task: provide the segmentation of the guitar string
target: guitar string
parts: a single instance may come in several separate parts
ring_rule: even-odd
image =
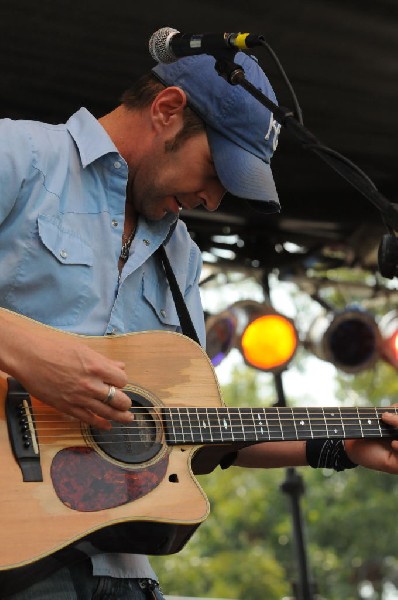
[[[309,430],[296,434],[292,431],[290,437],[287,433],[283,436],[278,432],[263,432],[261,436],[254,434],[250,437],[241,432],[234,432],[233,436],[229,437],[228,434],[213,435],[200,433],[194,434],[188,432],[179,431],[169,434],[165,444],[174,445],[182,444],[193,445],[204,443],[224,443],[244,441],[262,442],[277,441],[304,441],[308,439],[319,439],[342,438],[349,439],[374,438],[396,438],[396,434],[387,430],[380,430],[377,428],[363,434],[359,429],[356,436],[352,431],[346,437],[342,431],[331,434],[325,431],[315,432]],[[77,434],[63,435],[46,435],[39,432],[38,437],[39,444],[44,443],[61,443],[65,439],[69,441],[77,440],[82,440],[82,436]],[[140,435],[124,431],[120,436],[124,442],[126,438],[130,442],[134,442],[147,445],[156,442],[156,440],[144,441]],[[102,440],[99,445],[109,445],[120,444],[117,440],[113,439],[109,441]],[[185,439],[186,435],[190,439]]]
[[[285,414],[268,409],[264,412],[260,409],[255,409],[249,414],[240,412],[236,413],[229,411],[225,413],[221,411],[211,412],[210,409],[201,411],[190,410],[190,414],[175,410],[167,409],[169,414],[164,417],[157,415],[159,419],[166,422],[168,418],[174,426],[184,424],[198,426],[194,424],[200,419],[207,423],[211,423],[212,427],[225,427],[226,422],[236,426],[248,424],[251,426],[265,422],[289,423],[293,426],[302,422],[315,425],[319,424],[332,427],[339,424],[349,426],[353,423],[364,426],[371,425],[366,420],[380,420],[383,413],[388,412],[397,414],[397,409],[378,409],[362,410],[360,415],[355,410],[339,414],[339,412],[327,414],[307,414],[307,411]],[[65,417],[49,412],[34,410],[33,415],[36,422],[67,426],[73,424],[74,420],[67,421]],[[134,409],[134,413],[137,418],[142,414],[146,417],[147,413],[145,409],[140,413],[139,409]],[[218,425],[213,422],[218,420]],[[77,419],[76,424],[81,423]],[[25,416],[21,415],[21,419]]]
[[[304,423],[297,428],[297,423],[292,423],[290,431],[286,430],[283,432],[280,426],[280,419],[270,419],[275,423],[263,424],[250,422],[252,431],[246,432],[257,437],[260,432],[265,436],[262,441],[272,441],[272,436],[277,434],[278,439],[284,439],[294,432],[293,439],[298,439],[303,436],[312,437],[333,437],[333,435],[345,437],[344,426],[341,424],[342,430],[334,431],[328,431],[336,427],[337,423],[330,424],[329,429],[325,423]],[[222,426],[209,423],[204,429],[201,424],[194,424],[190,421],[182,423],[180,418],[177,423],[173,423],[173,433],[169,432],[169,437],[192,436],[189,441],[183,440],[186,444],[198,442],[209,436],[214,437],[216,441],[222,441],[231,434],[234,439],[226,439],[225,441],[246,441],[245,431],[241,432],[242,424],[240,418],[236,423],[232,423],[230,432],[226,431]],[[364,437],[364,430],[367,437],[373,436],[378,438],[383,437],[394,437],[395,430],[378,421],[377,425],[360,423],[355,426],[359,437]],[[146,444],[149,442],[142,439],[142,433],[134,431],[134,423],[114,425],[110,433],[114,437],[127,435],[129,440]],[[41,421],[36,419],[37,423],[41,425],[40,429],[37,433],[40,441],[44,443],[48,440],[59,440],[60,431],[56,430],[58,434],[54,434],[54,427],[46,427],[47,424],[54,425],[54,421]],[[79,422],[74,423],[70,422],[57,422],[61,425],[60,430],[67,430],[61,437],[69,439],[81,439],[81,431]],[[102,444],[118,444],[118,440],[101,441]],[[149,427],[152,431],[156,431],[155,426]],[[321,429],[317,429],[317,425],[322,425]],[[47,431],[51,431],[52,435],[48,435]],[[108,430],[103,430],[105,436]],[[354,435],[351,429],[349,434]],[[272,429],[275,425],[277,423],[276,429]],[[218,432],[221,437],[216,437]],[[121,431],[120,435],[117,430]],[[198,440],[193,439],[195,436]]]
[[[223,432],[229,429],[234,430],[250,430],[271,429],[301,431],[305,428],[311,431],[331,431],[336,427],[343,430],[347,428],[351,433],[352,428],[369,432],[372,428],[377,429],[381,427],[394,431],[392,427],[386,424],[376,415],[371,418],[363,420],[356,418],[342,420],[338,419],[326,422],[322,419],[312,420],[301,418],[293,419],[265,418],[261,420],[249,419],[230,419],[210,418],[207,414],[203,420],[195,419],[159,419],[163,426],[170,429],[199,430],[209,429],[214,432],[219,430]],[[34,422],[43,430],[62,430],[73,431],[73,427],[77,431],[81,431],[80,421],[71,422],[48,420],[37,415]],[[153,428],[156,426],[149,423],[143,425],[134,423],[120,423],[113,421],[113,429],[139,428],[144,429]],[[100,429],[99,427],[89,426],[93,429]]]
[[[197,438],[193,437],[187,440],[182,433],[171,436],[164,443],[167,445],[196,445],[201,443],[240,442],[260,442],[301,441],[305,441],[309,439],[329,439],[342,437],[339,432],[333,435],[326,435],[324,431],[314,435],[306,434],[283,437],[279,435],[274,438],[271,432],[268,436],[255,437],[249,438],[242,434],[236,434],[232,437],[225,436],[221,435],[220,437],[214,436],[213,437],[198,435]],[[82,440],[81,436],[64,436],[61,440],[56,436],[47,435],[49,436],[39,435],[38,440],[39,444],[45,445],[49,443],[53,445],[64,442],[65,439],[72,442]],[[374,435],[363,435],[352,436],[348,436],[347,439],[360,439],[373,437],[374,439],[387,438],[396,438],[390,432],[384,431],[374,430]],[[152,443],[162,443],[158,440],[152,440],[146,441],[141,438],[143,437],[128,435],[125,431],[122,437],[123,441],[127,441],[148,446]],[[97,445],[104,446],[116,445],[120,443],[113,439],[108,441],[103,440]]]
[[[321,433],[316,436],[308,434],[307,436],[295,436],[282,438],[279,436],[273,438],[271,434],[268,438],[262,437],[261,439],[255,438],[248,439],[245,435],[236,435],[232,438],[222,437],[212,439],[205,436],[200,436],[196,439],[187,440],[179,437],[184,434],[175,435],[169,440],[163,442],[159,441],[155,442],[168,446],[176,446],[180,445],[195,446],[202,443],[208,445],[212,443],[217,444],[223,443],[228,444],[236,442],[259,443],[277,442],[282,441],[305,441],[309,439],[340,439],[343,437],[339,434],[326,436],[325,433]],[[61,445],[65,438],[68,442],[73,442],[80,445],[83,445],[81,436],[73,437],[60,438],[56,436],[38,436],[39,447],[42,445]],[[344,439],[363,439],[363,437],[375,439],[390,439],[396,437],[388,432],[381,433],[375,430],[374,435],[368,434],[365,436],[360,435],[356,436],[349,436]],[[139,438],[135,439],[127,434],[127,441],[140,445],[150,446],[151,442],[146,442]],[[118,441],[113,440],[109,441],[103,441],[98,445],[101,447],[109,447],[114,445],[118,445]]]
[[[374,407],[342,408],[333,407],[321,412],[322,409],[317,409],[273,407],[241,408],[218,407],[163,407],[155,407],[170,414],[174,413],[179,417],[185,417],[201,415],[213,415],[245,417],[248,414],[256,416],[258,414],[262,413],[266,416],[272,416],[285,415],[289,416],[289,421],[292,417],[312,419],[317,418],[321,419],[326,418],[340,419],[340,415],[357,419],[363,416],[367,417],[371,414],[381,414],[388,412],[397,414],[398,407]],[[44,415],[50,417],[59,413],[43,406],[44,410],[33,406],[33,415]],[[148,413],[148,408],[133,407],[132,411],[144,414]]]

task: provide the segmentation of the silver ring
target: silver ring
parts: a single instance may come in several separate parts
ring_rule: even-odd
[[[113,400],[113,399],[116,393],[116,389],[115,386],[111,385],[110,384],[109,389],[106,399],[102,402],[107,405]]]

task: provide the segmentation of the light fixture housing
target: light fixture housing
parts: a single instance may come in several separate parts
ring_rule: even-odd
[[[348,308],[340,311],[324,313],[318,316],[310,326],[305,344],[306,348],[312,352],[319,358],[333,364],[339,369],[347,373],[356,373],[371,368],[380,357],[381,337],[378,326],[373,315],[359,308]]]

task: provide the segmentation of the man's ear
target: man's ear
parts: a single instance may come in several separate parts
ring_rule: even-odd
[[[157,95],[151,106],[151,117],[154,128],[158,131],[163,131],[167,134],[174,135],[179,131],[183,123],[183,111],[187,104],[187,98],[185,92],[179,87],[174,86],[167,87]]]

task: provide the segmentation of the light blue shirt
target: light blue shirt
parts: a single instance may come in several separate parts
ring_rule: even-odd
[[[205,338],[203,314],[198,285],[201,267],[201,255],[183,223],[170,213],[157,223],[140,218],[128,259],[119,278],[118,265],[124,221],[125,195],[129,168],[102,126],[86,109],[82,108],[64,125],[52,125],[29,121],[0,120],[0,258],[0,306],[60,329],[86,335],[100,335],[157,329],[180,331],[179,320],[167,281],[154,252],[166,240],[166,251],[202,344]],[[131,577],[153,577],[153,572],[144,557],[112,555],[94,558],[95,574]]]

